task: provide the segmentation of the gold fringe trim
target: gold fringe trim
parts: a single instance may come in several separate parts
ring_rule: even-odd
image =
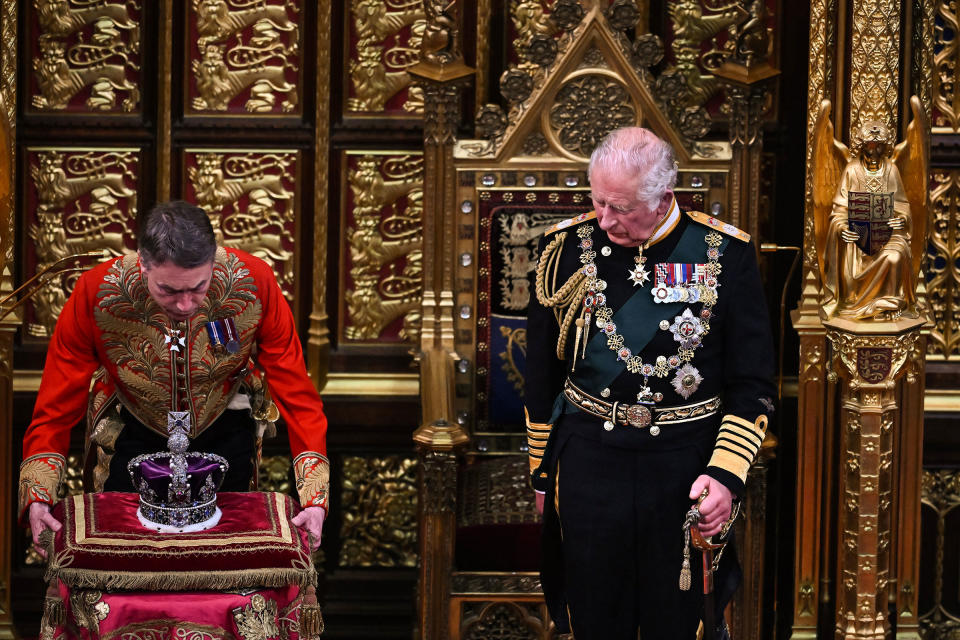
[[[70,587],[105,590],[146,590],[169,591],[204,590],[222,590],[260,586],[265,587],[282,587],[292,585],[303,587],[316,583],[316,569],[255,569],[231,571],[187,572],[123,572],[90,570],[56,566],[51,564],[44,575],[48,583],[55,579],[59,579]]]

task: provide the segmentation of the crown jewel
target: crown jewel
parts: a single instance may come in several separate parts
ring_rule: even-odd
[[[140,495],[137,517],[144,526],[162,532],[191,532],[211,528],[218,523],[222,514],[217,506],[216,493],[222,483],[229,465],[223,457],[213,454],[188,451],[189,446],[190,412],[168,412],[168,451],[141,455],[134,458],[127,465],[133,484],[138,490]]]

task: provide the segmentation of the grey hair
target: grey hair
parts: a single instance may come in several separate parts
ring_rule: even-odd
[[[182,201],[172,201],[155,205],[141,221],[138,236],[138,248],[141,260],[148,265],[154,265],[171,263],[181,268],[189,269],[212,263],[217,249],[216,237],[208,215],[201,207]]]
[[[642,175],[643,179],[637,190],[637,199],[651,209],[655,209],[666,192],[676,185],[678,167],[672,146],[647,129],[639,127],[628,127],[611,131],[592,152],[588,168],[588,176],[591,176],[595,167],[600,166],[607,168],[619,169],[630,175]]]

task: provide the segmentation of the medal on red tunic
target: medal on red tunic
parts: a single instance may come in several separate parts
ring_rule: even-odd
[[[229,353],[234,354],[238,352],[240,347],[236,325],[232,318],[224,318],[226,319],[208,322],[206,326],[210,341],[213,346],[223,348]]]

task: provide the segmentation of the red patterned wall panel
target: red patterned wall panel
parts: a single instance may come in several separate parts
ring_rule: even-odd
[[[423,161],[421,153],[391,152],[357,152],[345,152],[344,205],[340,246],[341,257],[340,282],[340,344],[416,342],[419,334],[422,276],[421,233]]]
[[[299,150],[253,149],[209,149],[193,148],[184,151],[185,199],[204,208],[210,216],[219,239],[225,246],[238,248],[263,259],[273,268],[286,298],[293,302],[298,285],[296,274],[297,221],[300,207],[300,192],[298,186],[300,155]]]
[[[24,279],[63,258],[77,253],[104,251],[104,258],[135,250],[135,236],[141,151],[134,148],[74,148],[26,147],[24,173],[26,184],[23,201],[24,232],[29,239],[23,247]],[[50,335],[57,318],[80,272],[72,272],[60,276],[36,295],[25,309],[26,330],[31,336],[45,337]],[[96,256],[72,260],[74,266],[91,265],[103,259]]]
[[[105,113],[128,113],[141,111],[141,8],[139,2],[132,0],[33,0],[29,5],[27,16],[32,71],[28,80],[29,101],[28,112]]]
[[[286,0],[191,0],[187,22],[188,26],[186,65],[183,75],[186,84],[184,113],[188,115],[300,115],[302,111],[302,84],[301,37],[303,30],[303,11],[297,3]]]
[[[421,0],[350,0],[349,11],[345,11],[346,31],[349,37],[343,72],[350,79],[345,111],[356,113],[376,113],[380,115],[422,115],[423,97],[420,89],[411,87],[411,78],[405,70],[417,62],[425,23]]]

